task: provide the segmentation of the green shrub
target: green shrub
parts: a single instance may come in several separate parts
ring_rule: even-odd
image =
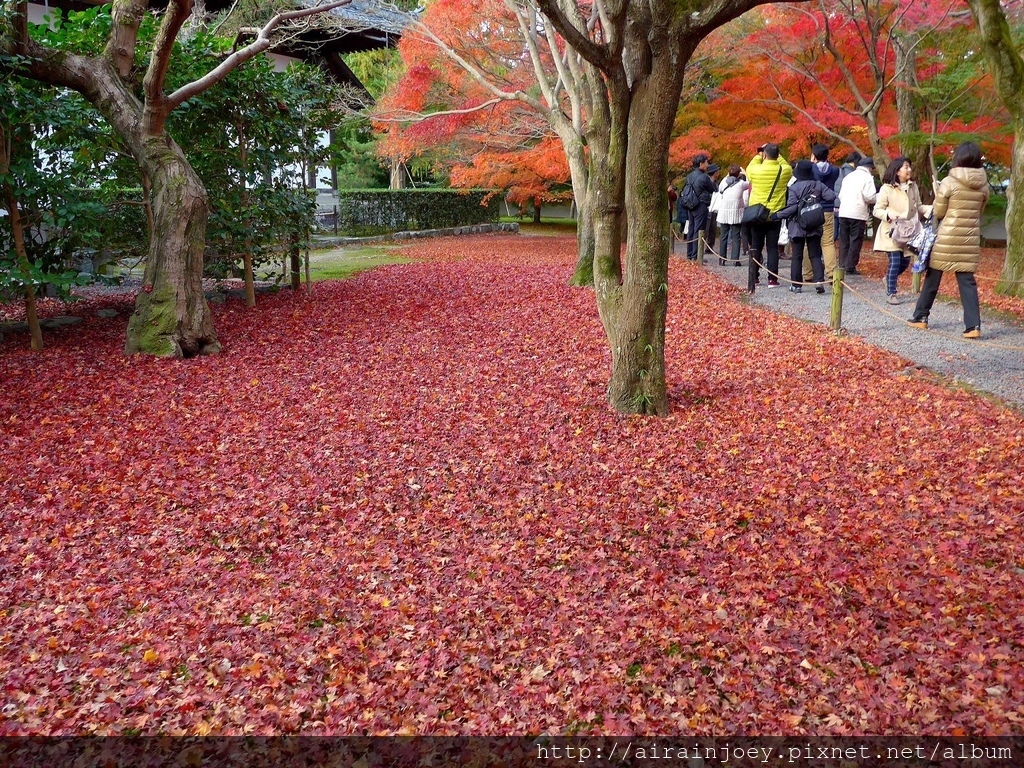
[[[396,232],[445,228],[498,222],[500,198],[488,190],[415,189],[397,190],[371,189],[367,190],[339,190],[338,219],[338,233],[354,236],[369,236]]]

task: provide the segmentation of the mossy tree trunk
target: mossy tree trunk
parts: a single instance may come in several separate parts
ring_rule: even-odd
[[[995,290],[1008,295],[1024,297],[1024,208],[1019,197],[1024,184],[1024,61],[1015,44],[1009,25],[998,0],[967,0],[979,30],[985,55],[994,78],[998,95],[1011,117],[1014,130],[1014,142],[1012,152],[1010,185],[1007,191],[1007,206],[1005,220],[1007,235],[1007,248],[1003,271]]]
[[[176,145],[151,138],[146,144],[149,148],[144,161],[147,173],[152,181],[152,201],[154,226],[141,290],[137,298],[135,310],[129,322],[125,349],[127,354],[144,353],[161,356],[188,357],[219,352],[220,348],[202,286],[203,254],[209,207],[205,188]]]
[[[594,225],[594,284],[599,314],[611,347],[612,371],[608,389],[609,404],[620,412],[657,415],[668,414],[664,343],[668,301],[667,277],[670,230],[666,215],[667,164],[672,125],[682,88],[683,71],[697,45],[713,30],[761,3],[756,0],[724,0],[711,4],[694,0],[649,0],[645,3],[609,2],[602,6],[600,33],[586,23],[590,7],[564,0],[537,0],[539,7],[562,36],[601,76],[588,79],[589,94],[587,135],[590,167],[587,202]],[[627,230],[625,261],[621,255],[621,230],[624,222]]]
[[[41,328],[36,310],[35,287],[31,282],[30,265],[24,239],[24,231],[18,201],[13,187],[5,178],[10,171],[13,140],[2,123],[0,123],[0,178],[4,179],[0,185],[1,201],[9,218],[16,258],[25,276],[24,294],[26,307],[26,318],[31,340],[31,348],[39,352],[44,346]]]

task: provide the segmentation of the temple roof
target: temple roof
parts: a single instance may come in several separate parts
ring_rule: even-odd
[[[347,82],[365,91],[362,85],[340,58],[345,54],[391,47],[397,44],[408,22],[409,14],[370,0],[353,0],[350,4],[332,9],[329,14],[344,25],[344,30],[337,27],[331,29],[319,28],[315,25],[295,39],[290,40],[272,48],[272,52],[305,60],[325,66],[339,82]],[[109,0],[40,0],[34,5],[80,11],[99,5],[109,4]],[[230,7],[233,0],[205,0],[206,12],[217,13]],[[321,4],[322,0],[294,0],[297,7]],[[166,0],[149,0],[150,7],[158,8],[166,5]]]

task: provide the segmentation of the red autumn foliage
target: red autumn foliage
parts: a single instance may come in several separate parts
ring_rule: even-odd
[[[421,21],[454,53],[469,61],[492,87],[506,94],[505,100],[496,99],[493,91],[476,80],[416,27],[403,36],[399,48],[407,73],[382,98],[375,115],[381,121],[375,125],[381,133],[380,155],[407,159],[428,154],[436,170],[450,175],[451,186],[491,188],[504,192],[508,201],[518,204],[567,201],[572,198],[568,165],[561,145],[544,116],[535,109],[509,97],[515,92],[537,92],[536,74],[515,17],[503,3],[495,0],[440,0],[427,5]],[[552,72],[555,67],[543,46],[538,54]],[[445,114],[457,110],[476,110],[455,114]]]
[[[604,397],[609,361],[591,293],[564,285],[577,256],[570,238],[480,237],[437,240],[409,249],[419,260],[319,286],[313,298],[286,292],[263,300],[257,313],[236,302],[214,309],[224,355],[176,362],[121,355],[126,315],[51,333],[46,351],[32,354],[10,339],[1,346],[0,585],[0,733],[515,733],[922,733],[1020,733],[1024,728],[1024,596],[1021,592],[1024,432],[1021,414],[923,376],[894,377],[907,364],[893,354],[736,301],[736,291],[700,269],[673,261],[667,356],[673,415],[661,420],[610,413]]]
[[[819,4],[773,4],[750,14],[747,24],[724,27],[702,44],[703,64],[692,78],[705,88],[683,99],[670,149],[670,168],[688,170],[694,153],[709,152],[721,164],[734,161],[746,166],[757,146],[769,140],[780,144],[791,161],[809,156],[812,144],[821,141],[833,148],[832,159],[837,162],[853,148],[871,152],[866,121],[851,82],[866,104],[879,97],[878,133],[892,155],[899,154],[899,132],[895,93],[905,85],[896,78],[893,37],[920,39],[917,76],[920,86],[935,89],[934,81],[957,56],[943,46],[956,46],[965,28],[970,30],[968,49],[975,48],[972,23],[964,8],[949,0],[849,3],[844,0],[832,0]],[[982,104],[959,104],[955,110],[938,95],[918,94],[924,105],[919,129],[926,133],[932,129],[929,109],[938,110],[938,153],[947,156],[962,138],[942,139],[972,133],[981,140],[990,161],[1009,164],[1008,119],[1003,109],[985,103],[980,94],[992,93],[991,77],[983,77],[966,89]],[[824,17],[829,16],[829,38],[839,55],[839,61],[824,48]],[[943,96],[961,103],[956,93]]]

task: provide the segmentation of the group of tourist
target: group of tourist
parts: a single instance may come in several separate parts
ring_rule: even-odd
[[[874,218],[879,220],[873,235],[873,250],[887,254],[886,291],[888,304],[902,303],[897,280],[910,266],[913,254],[905,237],[907,231],[919,228],[922,220],[933,219],[936,235],[920,293],[910,324],[924,329],[944,272],[955,273],[963,303],[966,339],[980,337],[980,311],[975,277],[980,255],[980,222],[990,192],[980,147],[967,141],[955,149],[950,174],[935,186],[934,204],[924,204],[909,158],[897,156],[887,167],[877,186],[873,159],[853,151],[839,167],[828,162],[829,148],[821,144],[813,145],[810,158],[790,164],[773,142],[761,145],[745,169],[733,163],[720,183],[716,176],[721,169],[704,153],[697,155],[681,189],[669,188],[670,213],[675,204],[677,221],[686,235],[687,259],[697,260],[698,233],[704,232],[706,242],[713,248],[716,229],[721,226],[720,263],[740,264],[741,248],[756,263],[755,280],[759,282],[761,264],[767,268],[769,289],[779,286],[780,236],[784,228],[791,246],[790,291],[800,293],[804,284],[814,285],[817,293],[823,293],[837,265],[848,275],[857,275],[863,241],[870,234]]]

